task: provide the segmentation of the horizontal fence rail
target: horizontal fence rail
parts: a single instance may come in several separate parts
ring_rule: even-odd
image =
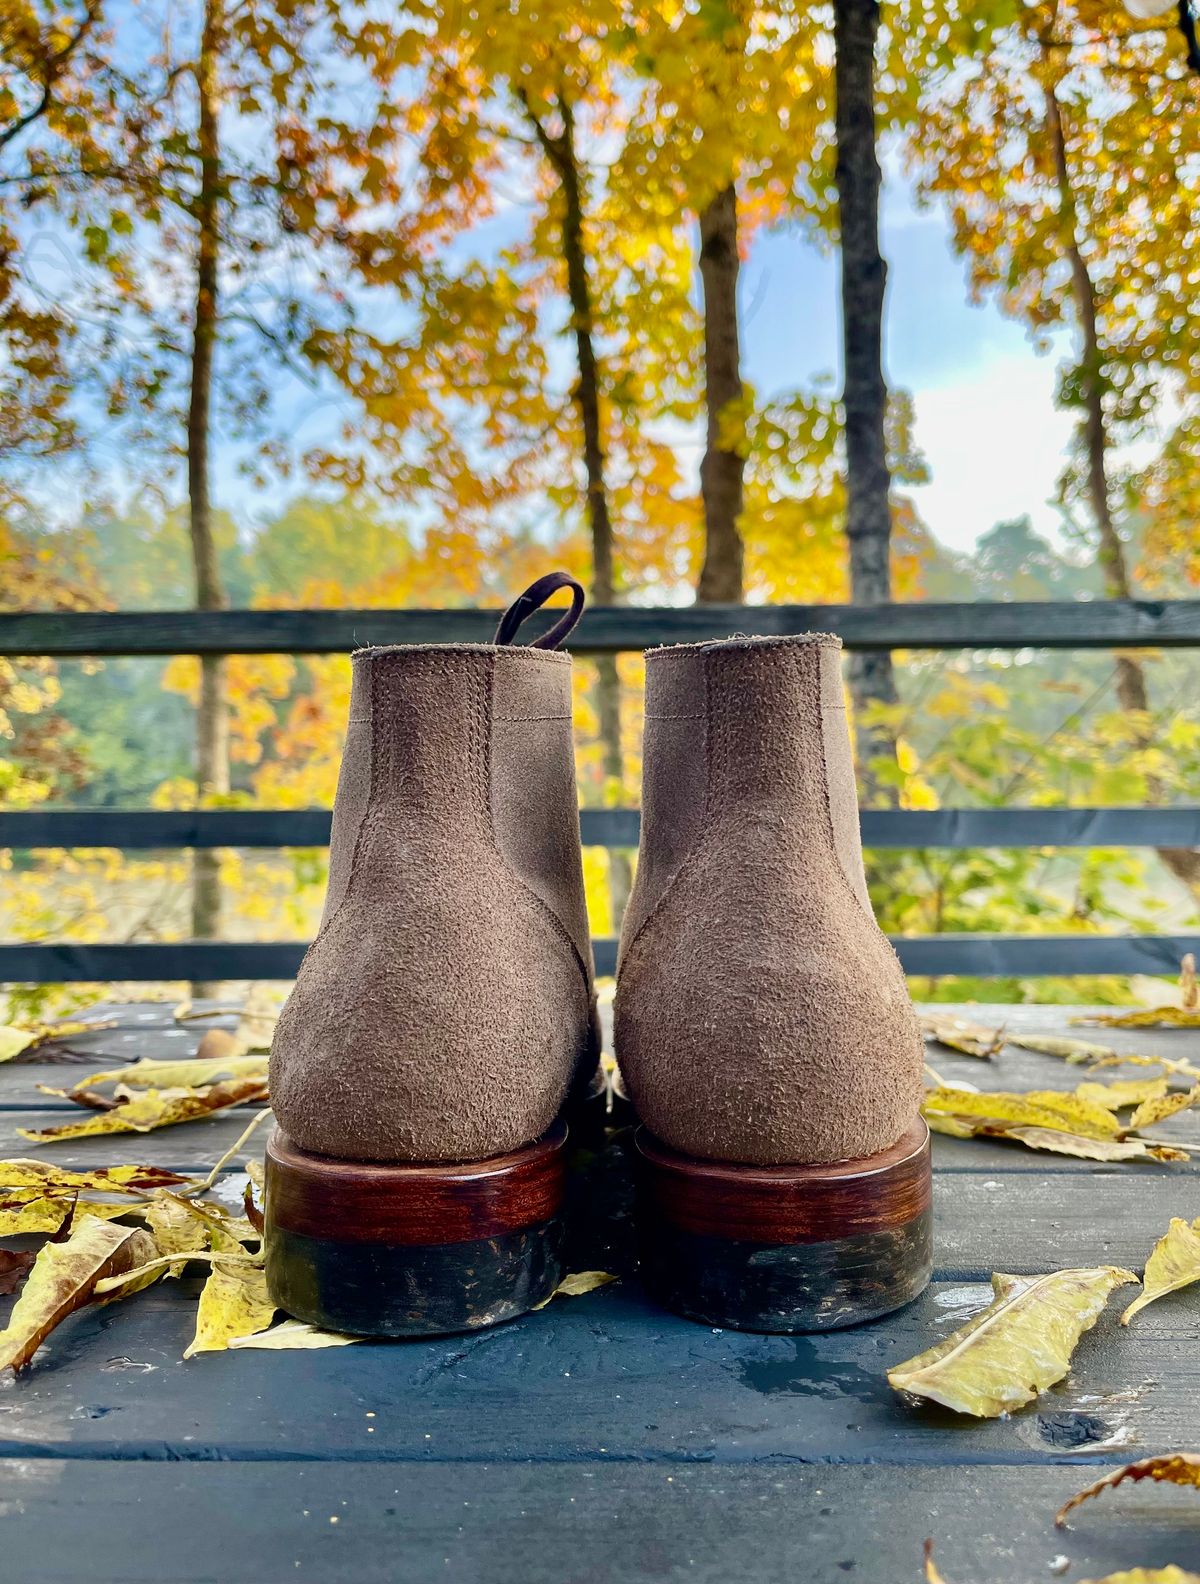
[[[614,652],[745,635],[783,636],[835,631],[852,650],[1200,648],[1200,601],[1105,601],[785,606],[591,607],[570,645],[581,654]],[[243,610],[214,612],[0,613],[0,656],[162,656],[180,654],[331,653],[369,644],[490,642],[499,610]],[[867,848],[1200,847],[1200,807],[1027,809],[869,810],[862,814],[862,837]],[[0,812],[0,846],[16,849],[113,847],[128,850],[231,847],[315,847],[329,843],[328,810],[39,810]],[[0,945],[0,983],[292,978],[305,948],[302,943],[187,941],[119,944],[32,942]],[[1017,976],[1174,972],[1183,953],[1200,951],[1200,935],[941,935],[893,939],[906,971],[923,975]],[[638,841],[639,813],[630,809],[583,809],[581,831],[586,845],[633,847]],[[598,973],[614,971],[617,942],[600,938],[594,945]],[[530,638],[545,630],[554,617],[541,611],[526,624]]]
[[[891,937],[906,973],[932,976],[1023,977],[1107,974],[1175,974],[1185,952],[1200,954],[1200,934],[1111,936],[1091,935],[973,935],[948,933],[922,937]],[[66,983],[120,981],[290,979],[295,976],[306,947],[303,942],[245,942],[182,941],[169,943],[99,944],[73,943],[20,943],[0,946],[0,983]],[[596,973],[604,975],[615,971],[617,941],[602,937],[593,942]]]
[[[913,810],[864,810],[861,815],[862,842],[867,849],[1030,847],[1200,847],[1200,807],[1110,807]],[[329,845],[331,815],[329,810],[38,810],[0,814],[0,847],[22,850],[41,848],[114,848],[143,851],[173,848],[258,848],[319,847]],[[583,809],[579,815],[584,846],[636,847],[641,817],[636,809]]]
[[[832,604],[811,605],[647,607],[589,607],[568,646],[578,652],[616,652],[684,642],[716,640],[736,635],[785,636],[811,632],[838,633],[850,649],[1083,648],[1200,646],[1200,601],[1076,601],[1032,602],[894,603],[872,607]],[[0,655],[84,656],[231,653],[332,653],[370,644],[490,642],[501,612],[473,610],[257,610],[0,614]],[[534,636],[552,624],[553,612],[532,615],[523,630]]]

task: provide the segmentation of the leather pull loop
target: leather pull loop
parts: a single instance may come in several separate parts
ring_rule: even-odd
[[[583,611],[585,600],[585,591],[579,582],[562,570],[546,574],[538,579],[510,605],[503,615],[496,632],[494,642],[498,646],[510,645],[523,622],[559,590],[569,588],[572,593],[571,607],[547,632],[534,640],[530,647],[545,649],[555,649],[562,643],[578,623]]]

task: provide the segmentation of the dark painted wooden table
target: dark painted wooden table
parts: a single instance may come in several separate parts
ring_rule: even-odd
[[[1080,1347],[1070,1379],[1016,1418],[983,1424],[904,1404],[885,1384],[885,1369],[936,1341],[987,1299],[987,1274],[1113,1262],[1139,1268],[1172,1215],[1200,1217],[1200,1167],[1107,1167],[975,1141],[936,1140],[937,1269],[929,1292],[906,1311],[864,1328],[805,1339],[716,1332],[664,1314],[645,1302],[632,1267],[626,1139],[618,1135],[576,1164],[572,1267],[618,1270],[621,1283],[475,1337],[275,1354],[244,1351],[180,1360],[193,1325],[195,1282],[165,1285],[67,1322],[25,1377],[0,1384],[0,1579],[5,1584],[273,1584],[300,1579],[388,1584],[558,1584],[687,1580],[724,1584],[917,1584],[926,1535],[950,1584],[999,1584],[1092,1577],[1134,1565],[1200,1564],[1200,1501],[1194,1493],[1127,1486],[1082,1509],[1069,1533],[1053,1528],[1056,1505],[1106,1467],[1158,1450],[1200,1449],[1200,1290],[1158,1303],[1129,1331],[1117,1325],[1119,1299]],[[45,1148],[48,1158],[75,1163],[136,1159],[194,1170],[215,1160],[244,1124],[232,1115],[139,1138],[95,1139]],[[117,1008],[120,1025],[73,1042],[100,1063],[191,1050],[197,1033],[175,1028],[166,1007]],[[31,1153],[14,1129],[62,1114],[34,1085],[63,1080],[63,1068],[16,1063],[0,1069],[0,1155]],[[989,1066],[937,1052],[940,1073],[990,1088],[1070,1087],[1082,1075],[1059,1062],[1009,1048]],[[1200,1058],[1200,1037],[1165,1033],[1096,1035],[1125,1050]],[[972,1009],[973,1017],[1066,1033],[1067,1008]],[[1200,1144],[1200,1121],[1185,1115],[1163,1132]]]

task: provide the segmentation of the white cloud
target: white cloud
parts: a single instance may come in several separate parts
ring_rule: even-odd
[[[1057,359],[1035,356],[1030,349],[1024,356],[1004,355],[981,359],[968,372],[916,393],[916,438],[931,468],[932,482],[916,491],[916,504],[931,529],[942,542],[959,549],[970,549],[979,535],[1001,520],[1028,514],[1038,532],[1053,534],[1059,522],[1058,513],[1046,502],[1053,492],[1073,430],[1073,415],[1055,408],[1053,401]]]

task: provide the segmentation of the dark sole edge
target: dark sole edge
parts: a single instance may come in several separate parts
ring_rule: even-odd
[[[551,1295],[563,1272],[566,1129],[561,1120],[542,1140],[506,1156],[476,1163],[428,1165],[386,1165],[334,1160],[300,1151],[277,1129],[268,1142],[264,1240],[267,1286],[273,1300],[289,1314],[325,1329],[366,1336],[411,1337],[471,1332],[504,1322],[529,1311]]]
[[[932,1272],[932,1178],[928,1133],[921,1122],[908,1147],[835,1168],[745,1168],[688,1161],[640,1135],[638,1155],[638,1231],[640,1271],[648,1292],[659,1304],[690,1319],[720,1328],[789,1334],[838,1329],[876,1319],[913,1301],[927,1286]]]

